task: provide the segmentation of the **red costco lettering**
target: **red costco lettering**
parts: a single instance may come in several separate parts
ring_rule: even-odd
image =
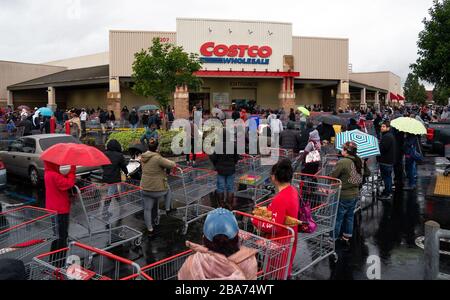
[[[200,50],[201,55],[205,56],[206,57],[211,57],[213,55],[213,51],[215,43],[211,42],[210,42],[203,44]]]
[[[224,44],[215,45],[215,42],[207,42],[201,46],[200,51],[201,55],[205,57],[209,57],[213,56],[220,57],[243,57],[247,56],[251,58],[255,58],[259,57],[262,58],[266,58],[270,57],[273,53],[272,48],[268,46],[264,46],[260,47],[259,46],[239,45],[234,45],[228,46]]]

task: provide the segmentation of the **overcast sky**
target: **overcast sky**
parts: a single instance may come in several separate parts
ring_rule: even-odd
[[[101,52],[108,51],[108,31],[112,29],[176,31],[176,17],[187,17],[276,21],[293,23],[293,35],[350,38],[350,60],[354,71],[376,71],[391,70],[405,79],[409,71],[409,65],[417,59],[417,43],[418,34],[423,28],[422,19],[428,16],[428,10],[432,4],[432,0],[250,0],[157,0],[0,0],[0,60],[20,61],[36,63]]]

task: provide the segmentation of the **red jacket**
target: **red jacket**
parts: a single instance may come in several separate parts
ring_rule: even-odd
[[[271,204],[269,205],[268,210],[272,212],[272,222],[278,224],[284,224],[287,216],[298,219],[299,211],[299,204],[298,193],[296,189],[292,186],[286,188],[282,191],[273,199]],[[273,228],[273,225],[267,223],[259,224],[255,224],[260,222],[254,220],[254,224],[260,227],[261,231],[275,234],[270,238],[276,238],[283,237],[288,235],[287,231],[280,228]],[[296,255],[297,248],[298,232],[298,225],[292,228],[295,233],[294,235],[295,239],[293,249],[290,260],[289,275],[291,274],[293,265],[294,259]],[[287,260],[287,256],[285,259]]]
[[[62,175],[59,170],[60,166],[47,162],[45,162],[45,175],[46,201],[46,208],[55,211],[59,214],[70,214],[70,203],[68,191],[75,185],[75,178],[76,176],[74,171],[72,171],[66,176]]]

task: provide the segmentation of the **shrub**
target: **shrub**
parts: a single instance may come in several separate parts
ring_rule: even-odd
[[[138,131],[128,131],[112,133],[109,137],[107,144],[110,140],[114,139],[117,140],[120,144],[124,152],[128,151],[130,147],[136,144],[139,144],[141,138],[145,131],[141,130],[136,130]]]

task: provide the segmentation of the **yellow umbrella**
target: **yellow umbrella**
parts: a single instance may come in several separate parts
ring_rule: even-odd
[[[401,117],[392,121],[391,124],[392,127],[395,128],[401,132],[409,133],[415,135],[423,135],[427,134],[427,131],[424,125],[419,121],[415,119],[407,117]]]
[[[300,112],[306,116],[310,116],[310,113],[305,107],[301,106],[297,109],[300,111]]]

